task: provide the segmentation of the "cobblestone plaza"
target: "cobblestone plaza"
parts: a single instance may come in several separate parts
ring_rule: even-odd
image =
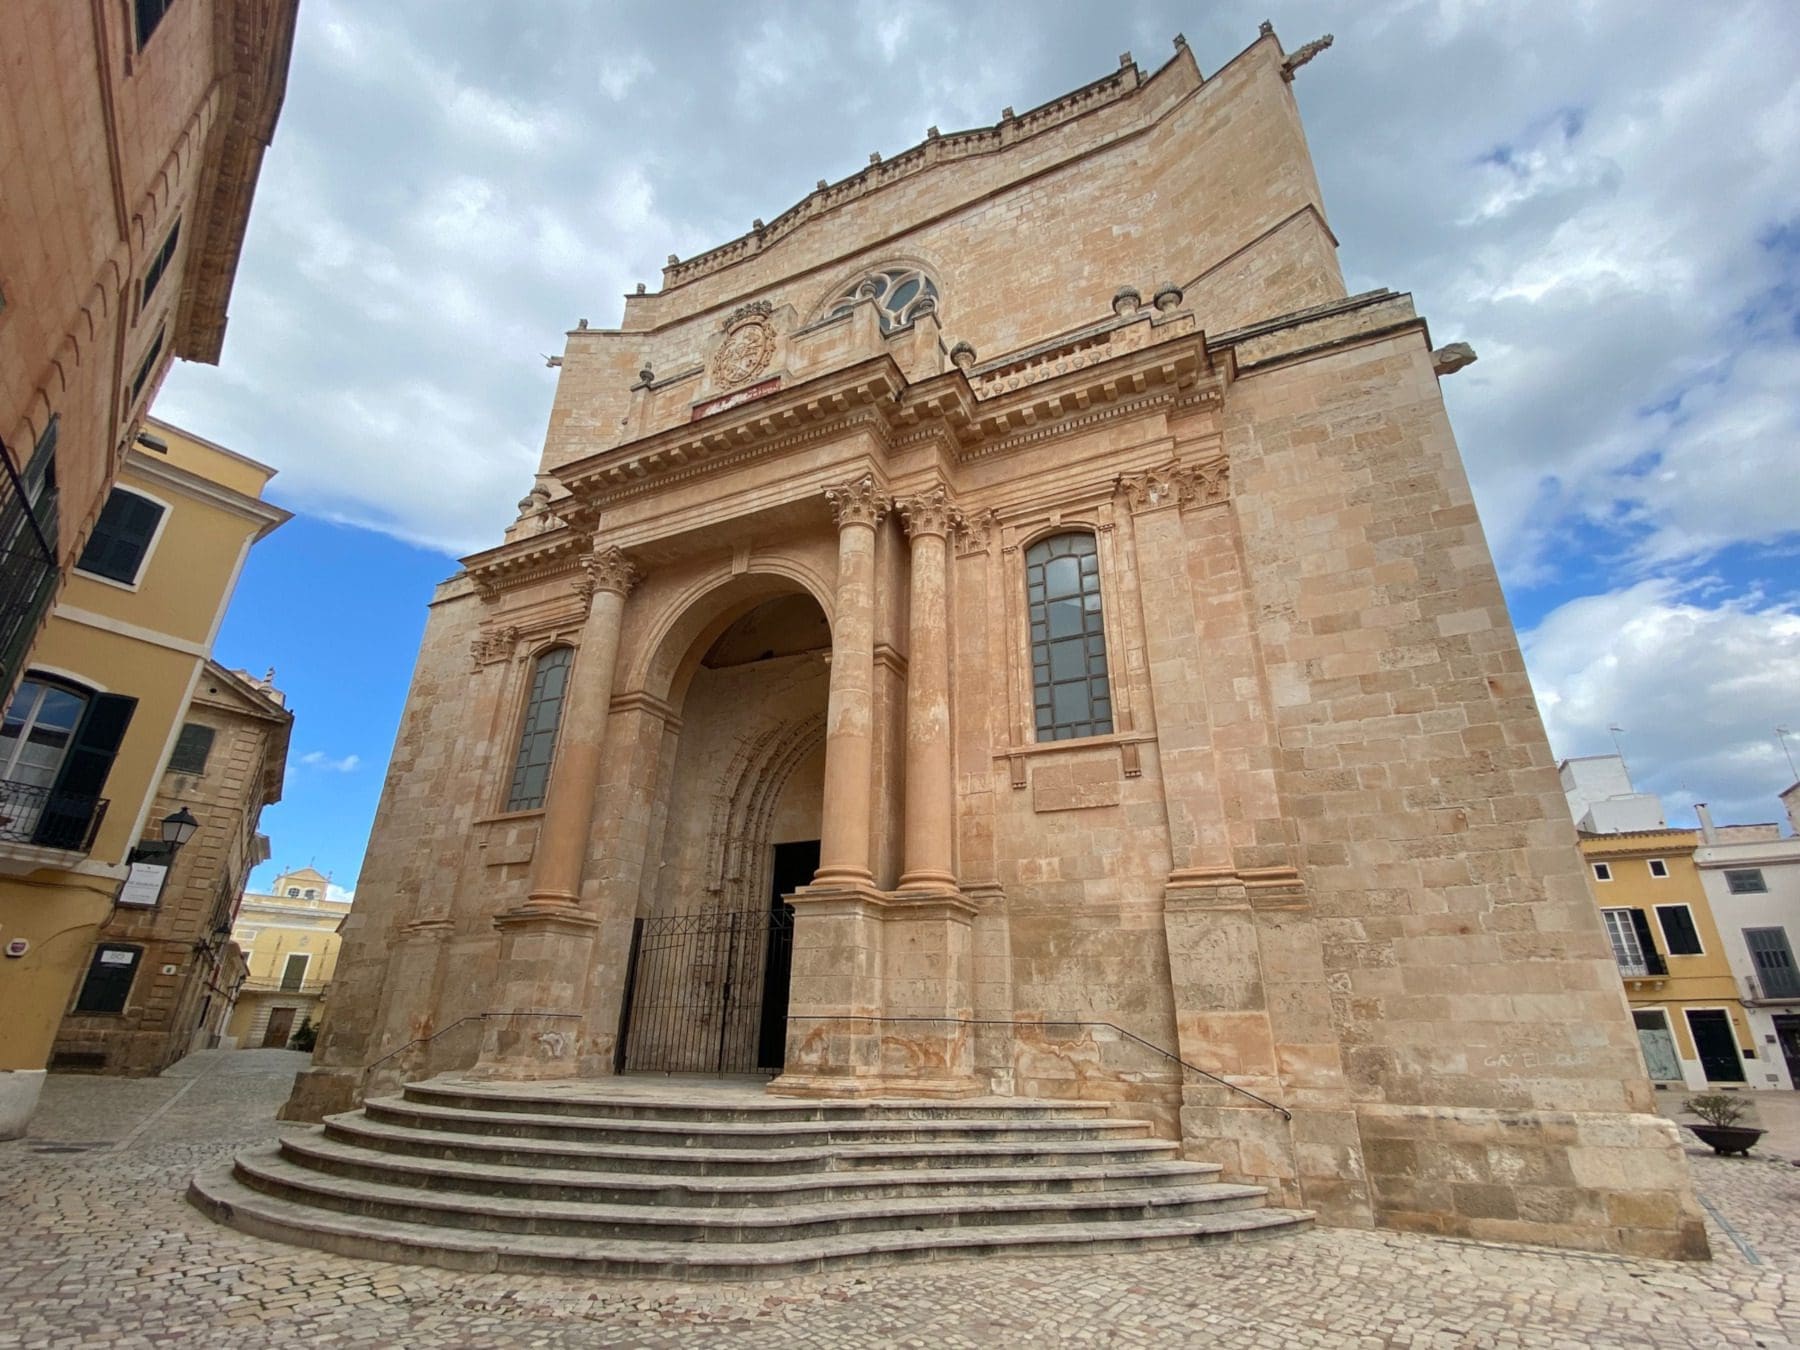
[[[51,1078],[30,1139],[0,1145],[0,1187],[9,1221],[0,1237],[0,1347],[349,1345],[460,1346],[684,1345],[876,1346],[1123,1345],[1514,1347],[1651,1346],[1788,1346],[1800,1344],[1800,1239],[1791,1220],[1800,1194],[1800,1134],[1776,1122],[1758,1158],[1726,1161],[1689,1149],[1715,1258],[1709,1263],[1673,1263],[1525,1249],[1382,1232],[1321,1229],[1277,1242],[1073,1260],[975,1260],[737,1285],[706,1286],[467,1274],[360,1262],[254,1239],[209,1222],[182,1198],[192,1172],[280,1129],[272,1117],[305,1057],[283,1051],[196,1054],[159,1079]]]

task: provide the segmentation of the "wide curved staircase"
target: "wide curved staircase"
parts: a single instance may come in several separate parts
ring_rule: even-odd
[[[820,1102],[769,1097],[759,1091],[626,1078],[586,1084],[495,1085],[441,1077],[292,1133],[194,1177],[188,1195],[206,1213],[245,1232],[365,1258],[468,1269],[711,1279],[790,1275],[831,1268],[963,1255],[1124,1251],[1261,1237],[1299,1230],[1310,1214],[1266,1207],[1263,1188],[1220,1182],[1216,1166],[1181,1160],[1175,1143],[1152,1137],[1143,1122],[1110,1118],[1106,1105],[1004,1098],[945,1101]]]

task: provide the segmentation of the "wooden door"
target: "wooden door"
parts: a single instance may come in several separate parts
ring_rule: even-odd
[[[271,1010],[270,1017],[261,1043],[263,1048],[285,1048],[291,1036],[296,1009],[289,1007],[282,1007]]]
[[[1746,1082],[1746,1076],[1739,1053],[1736,1036],[1727,1013],[1722,1010],[1690,1010],[1685,1013],[1702,1067],[1708,1082]]]

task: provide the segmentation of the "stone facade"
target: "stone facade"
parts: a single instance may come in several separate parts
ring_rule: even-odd
[[[231,948],[230,929],[251,870],[266,858],[267,840],[257,832],[261,809],[280,800],[293,717],[278,691],[244,672],[232,672],[208,660],[185,714],[185,724],[212,732],[204,762],[175,763],[163,774],[149,813],[153,837],[161,818],[186,806],[201,824],[191,840],[167,859],[170,868],[159,904],[150,908],[114,907],[93,941],[140,948],[136,977],[122,1010],[107,1013],[85,1012],[75,1006],[65,1013],[50,1056],[52,1070],[84,1069],[131,1075],[157,1074],[203,1044],[238,992],[243,961]],[[141,847],[147,855],[160,856],[155,838]]]
[[[230,292],[260,166],[284,97],[298,0],[187,0],[164,7],[123,3],[68,4],[63,0],[13,0],[0,8],[0,238],[8,241],[0,262],[0,437],[15,468],[24,474],[40,530],[21,537],[21,505],[0,475],[0,561],[7,583],[0,604],[0,699],[11,692],[57,579],[80,554],[159,385],[175,357],[216,364],[220,357]],[[50,458],[55,462],[48,494],[32,493]],[[34,573],[36,534],[53,556]]]
[[[1437,352],[1404,294],[1345,295],[1292,91],[1293,58],[1270,31],[1208,78],[1185,45],[1150,75],[1135,65],[993,128],[941,136],[818,192],[768,226],[666,271],[660,293],[628,297],[622,328],[569,334],[539,477],[504,543],[472,558],[435,596],[318,1052],[286,1112],[311,1117],[403,1076],[455,1067],[495,1078],[554,1078],[652,1067],[638,1047],[650,936],[676,921],[792,906],[791,967],[763,972],[787,998],[775,1093],[838,1095],[1009,1093],[1106,1100],[1328,1221],[1691,1257],[1706,1247],[1673,1128],[1657,1118],[1551,758],[1437,386],[1469,353]],[[715,1008],[720,1047],[734,1034],[716,923],[680,967],[685,990]],[[530,748],[556,687],[561,728],[546,779]],[[816,872],[785,881],[784,846],[815,840]]]

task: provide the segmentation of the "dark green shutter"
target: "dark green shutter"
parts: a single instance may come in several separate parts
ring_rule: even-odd
[[[90,701],[88,709],[64,760],[63,767],[35,832],[33,842],[48,847],[85,850],[102,809],[98,800],[138,702],[134,697],[97,693]]]
[[[81,570],[124,583],[134,583],[165,508],[155,502],[131,492],[113,489],[76,566]]]

